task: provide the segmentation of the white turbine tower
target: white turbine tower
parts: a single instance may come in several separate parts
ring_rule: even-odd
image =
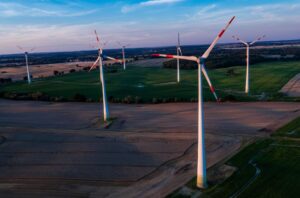
[[[246,76],[245,89],[245,93],[248,94],[249,92],[249,83],[250,79],[249,68],[249,63],[250,53],[249,55],[250,46],[261,40],[261,39],[265,37],[265,35],[261,36],[263,37],[258,37],[257,39],[252,42],[249,42],[249,43],[240,39],[240,38],[236,36],[232,36],[233,38],[242,43],[246,46]]]
[[[206,78],[207,79],[209,79],[207,74],[205,70],[205,61],[214,47],[227,29],[234,19],[236,17],[232,17],[224,29],[221,30],[221,31],[211,44],[204,54],[200,57],[192,56],[178,56],[174,55],[158,54],[153,54],[153,56],[160,57],[172,58],[176,58],[184,60],[195,61],[198,65],[198,147],[197,170],[197,187],[202,188],[207,188],[206,168],[205,145],[205,140],[203,112],[203,106],[202,85],[202,81],[201,70]]]
[[[100,82],[102,86],[102,92],[103,108],[104,120],[106,123],[110,117],[109,112],[108,101],[107,103],[106,89],[104,76],[103,67],[103,58],[106,58],[112,60],[116,62],[122,63],[123,62],[119,60],[108,56],[103,55],[103,46],[106,44],[101,44],[98,35],[95,29],[94,34],[95,32],[98,48],[98,57],[91,67],[90,70],[90,71],[94,68],[95,68],[98,63],[99,63],[100,78]]]
[[[31,78],[28,62],[28,54],[29,54],[27,50],[23,50],[25,49],[20,46],[17,46],[19,49],[23,51],[25,56],[25,60],[27,72],[27,78],[28,84],[31,84]],[[30,51],[31,52],[36,48],[31,48]]]
[[[178,55],[182,56],[182,52],[180,44],[180,35],[178,31],[178,37],[177,52],[177,56],[180,56]],[[180,60],[181,59],[177,58],[177,81],[179,84],[180,80]]]
[[[123,66],[123,69],[126,70],[126,64],[125,49],[127,47],[131,45],[129,44],[123,45],[119,42],[117,42],[120,47],[121,47],[122,51]]]

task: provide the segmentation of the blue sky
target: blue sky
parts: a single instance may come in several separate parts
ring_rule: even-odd
[[[117,48],[116,42],[130,43],[132,47],[145,47],[175,45],[177,32],[181,32],[182,44],[205,44],[210,43],[220,30],[234,14],[237,18],[220,42],[232,42],[232,34],[238,35],[245,40],[252,40],[263,33],[267,35],[267,40],[300,39],[300,0],[281,1],[277,0],[254,0],[250,1],[242,0],[127,0],[120,1],[94,0],[0,0],[0,54],[20,52],[15,45],[20,45],[26,48],[36,47],[36,51],[62,51],[91,49],[95,42],[93,30],[97,30],[103,40],[108,41],[107,48]]]

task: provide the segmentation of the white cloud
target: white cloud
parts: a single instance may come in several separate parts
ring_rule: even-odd
[[[103,42],[108,41],[106,48],[114,48],[118,47],[115,41],[130,43],[134,46],[145,47],[145,41],[150,41],[151,36],[148,33],[149,31],[140,26],[139,22],[131,21],[122,23],[110,23],[100,22],[84,24],[70,25],[2,25],[0,31],[0,44],[1,42],[0,54],[14,53],[19,52],[16,46],[19,45],[27,49],[34,47],[36,47],[36,52],[61,51],[86,50],[92,49],[91,45],[94,45],[96,41],[93,30],[96,29],[100,37]]]
[[[138,4],[129,5],[123,6],[121,10],[123,13],[127,13],[134,10],[145,7],[160,5],[166,4],[170,4],[177,3],[185,0],[147,0],[149,1],[145,1]]]
[[[0,16],[5,17],[27,16],[46,16],[65,17],[71,17],[82,16],[86,15],[91,14],[97,11],[96,9],[83,11],[77,12],[69,12],[58,10],[48,10],[40,8],[35,7],[31,7],[16,3],[0,3]]]
[[[195,34],[190,36],[195,38],[199,37],[197,41],[202,43],[213,39],[215,35],[209,36],[208,32],[218,32],[223,26],[232,16],[237,16],[233,24],[229,29],[221,41],[232,42],[231,35],[236,33],[246,40],[251,40],[259,35],[266,34],[268,40],[295,39],[299,38],[299,28],[300,23],[299,19],[300,15],[299,11],[300,7],[300,3],[276,3],[274,4],[265,4],[253,6],[249,6],[228,8],[224,8],[224,6],[218,5],[210,5],[200,8],[192,14],[187,15],[176,24],[186,31],[193,31],[190,27],[195,26],[201,27],[201,30],[194,29]],[[200,39],[199,35],[201,35],[201,41]]]
[[[233,42],[231,35],[237,34],[246,40],[252,40],[256,35],[266,34],[268,39],[270,40],[299,38],[300,32],[299,28],[300,24],[299,17],[300,4],[283,3],[281,4],[266,4],[262,5],[230,8],[225,8],[218,4],[213,4],[198,8],[193,8],[194,12],[184,12],[174,13],[182,15],[188,13],[193,13],[182,17],[178,17],[178,20],[159,20],[154,23],[141,21],[138,17],[132,21],[97,20],[95,23],[91,23],[72,25],[16,25],[12,24],[8,25],[2,24],[0,30],[0,42],[1,44],[0,53],[13,53],[18,51],[15,45],[21,45],[28,48],[37,47],[37,51],[57,51],[80,50],[91,49],[89,44],[95,44],[95,38],[92,30],[97,29],[101,37],[105,41],[109,41],[107,48],[113,48],[117,47],[115,41],[130,43],[131,47],[135,47],[176,45],[177,31],[181,32],[182,40],[183,44],[203,44],[211,42],[220,30],[234,14],[237,18],[221,40],[221,42]],[[16,15],[15,10],[6,8],[7,15]],[[54,16],[54,14],[46,10],[46,14],[38,10],[39,14]],[[156,2],[145,6],[153,6],[159,4]],[[160,1],[160,3],[166,3],[166,1]],[[60,12],[55,14],[63,15]],[[71,13],[62,13],[71,15]]]
[[[266,4],[255,6],[248,6],[235,8],[225,9],[221,7],[214,4],[205,7],[198,10],[195,14],[187,16],[186,20],[207,20],[212,22],[216,22],[228,17],[235,15],[238,17],[238,20],[243,20],[243,23],[250,22],[255,22],[280,21],[285,20],[291,16],[299,16],[298,11],[300,8],[300,4],[291,4],[284,3],[280,4]],[[298,20],[297,17],[293,19]]]

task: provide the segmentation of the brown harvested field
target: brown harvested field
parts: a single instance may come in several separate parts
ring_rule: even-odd
[[[29,66],[31,75],[35,78],[53,76],[53,73],[55,70],[60,72],[69,73],[70,69],[75,69],[76,71],[81,70],[85,67],[90,66],[94,63],[92,62],[73,62],[71,63],[63,63],[51,64],[35,65],[31,65]],[[19,67],[0,67],[0,74],[1,78],[12,78],[12,80],[21,80],[27,75],[25,66],[21,66]]]
[[[63,63],[51,64],[35,65],[31,65],[29,66],[31,75],[35,78],[46,77],[53,76],[54,74],[53,73],[55,70],[60,72],[69,73],[71,69],[76,69],[74,70],[78,71],[82,70],[85,67],[89,67],[94,63],[92,62],[86,61],[88,62],[77,62]],[[27,75],[25,66],[21,66],[19,67],[0,67],[0,78],[10,78],[15,81],[16,80],[21,80]],[[168,59],[161,58],[163,59],[150,59],[140,60],[132,62],[127,63],[127,66],[148,67],[161,67],[163,66],[163,62],[167,60]],[[111,61],[104,61],[104,64],[112,64],[115,62]],[[127,60],[132,61],[132,58]]]
[[[77,62],[63,63],[51,64],[35,65],[31,65],[29,66],[31,75],[35,78],[46,77],[53,76],[54,74],[53,73],[55,70],[60,72],[69,73],[71,69],[76,69],[74,70],[78,71],[82,70],[85,67],[91,67],[93,63],[88,61],[86,62]],[[0,78],[10,78],[13,80],[21,80],[27,75],[25,66],[22,66],[18,67],[0,67]],[[115,62],[111,61],[104,61],[104,64],[112,64]]]
[[[98,126],[97,120],[100,113],[100,105],[96,103],[58,103],[19,101],[0,100],[0,197],[142,197],[163,197],[192,178],[195,174],[197,126],[197,103],[183,103],[148,105],[123,105],[111,104],[111,114],[118,118],[108,130]],[[295,117],[300,115],[300,103],[264,102],[254,102],[252,103],[205,103],[205,118],[207,161],[209,167],[219,162],[238,150],[244,143],[258,136],[267,136],[271,131]]]

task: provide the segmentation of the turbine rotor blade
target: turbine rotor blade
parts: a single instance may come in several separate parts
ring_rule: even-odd
[[[23,51],[25,50],[20,46],[17,46],[17,48],[18,48]]]
[[[163,57],[172,59],[176,59],[187,60],[197,62],[199,61],[197,57],[193,56],[179,56],[175,55],[163,54],[152,54],[153,57]]]
[[[100,44],[100,40],[96,30],[94,30],[94,33],[96,37],[96,39],[99,49],[101,48]]]
[[[235,18],[235,16],[233,16],[229,22],[227,24],[224,29],[223,28],[214,40],[206,51],[202,56],[202,58],[206,59],[209,55],[212,50],[217,43],[220,38],[221,38],[232,22]]]
[[[105,41],[102,46],[103,46],[103,47],[107,45],[108,41]]]
[[[242,43],[246,45],[248,45],[248,43],[247,42],[242,40],[238,37],[233,35],[232,38],[233,38]]]
[[[262,36],[257,38],[257,39],[250,43],[250,45],[251,45],[257,42],[266,37],[265,35]]]
[[[95,68],[100,59],[100,56],[98,56],[98,57],[91,67],[90,67],[89,71],[90,71]]]
[[[212,84],[205,68],[205,66],[203,63],[202,65],[201,69],[202,67],[202,72],[209,86],[211,92],[214,96],[216,100],[216,101],[220,101],[219,100],[216,93],[214,88]]]
[[[115,61],[116,62],[123,63],[123,61],[115,58],[104,55],[102,55],[104,58]]]

